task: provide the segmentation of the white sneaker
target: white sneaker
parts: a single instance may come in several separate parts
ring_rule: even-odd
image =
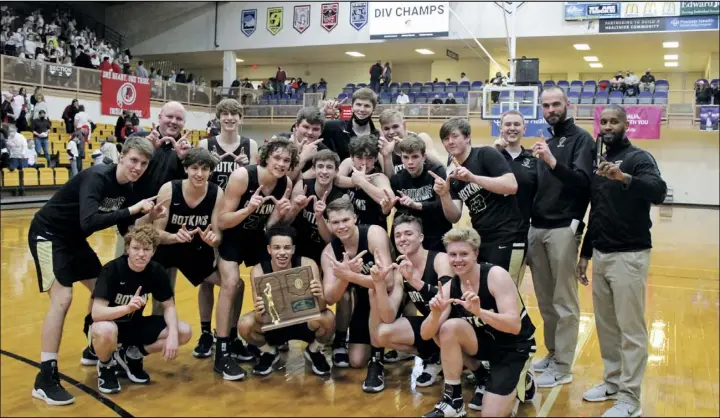
[[[551,352],[544,357],[540,360],[536,362],[535,361],[532,365],[535,371],[541,372],[549,368],[554,362],[554,354],[555,353]]]
[[[638,417],[642,415],[642,410],[640,406],[635,406],[626,402],[622,401],[617,401],[612,408],[608,409],[602,416],[603,417],[613,418],[628,417]]]
[[[437,380],[438,376],[442,370],[442,367],[440,363],[431,363],[428,361],[424,366],[422,373],[416,378],[416,385],[419,387],[427,387],[433,385]]]
[[[597,385],[586,391],[583,395],[583,400],[591,402],[600,402],[609,400],[613,400],[617,399],[618,390],[612,391],[610,390],[610,386],[604,382],[598,385]]]
[[[572,374],[568,374],[562,375],[558,374],[551,368],[545,370],[542,374],[535,378],[535,383],[537,387],[542,388],[551,388],[561,384],[566,384],[572,382],[573,379]]]

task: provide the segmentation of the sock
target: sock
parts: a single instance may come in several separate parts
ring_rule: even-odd
[[[126,356],[130,359],[137,360],[142,359],[143,355],[139,348],[136,346],[131,346],[127,349],[126,354]]]
[[[228,350],[230,342],[230,337],[223,337],[217,336],[216,341],[216,358],[218,353],[223,355],[224,356],[228,355]]]
[[[444,397],[451,401],[455,400],[459,398],[462,403],[462,393],[461,384],[460,380],[451,380],[445,379]]]
[[[208,322],[202,321],[201,322],[201,332],[203,333],[208,332],[206,333],[211,333],[211,321],[206,321]]]
[[[372,346],[371,347],[371,353],[370,357],[375,360],[381,364],[383,364],[384,353],[385,349],[381,347],[380,348]]]
[[[482,362],[479,367],[475,370],[472,371],[473,375],[475,376],[476,380],[478,386],[484,386],[485,382],[486,382],[488,377],[489,377],[489,372],[485,365]]]
[[[58,359],[58,353],[41,352],[41,362],[45,362]]]
[[[231,329],[229,335],[231,341],[233,341],[239,338],[238,336],[237,329],[238,328],[234,327],[232,328]]]
[[[347,331],[342,331],[336,330],[334,339],[333,343],[333,347],[343,347],[346,345],[347,339]]]
[[[266,343],[263,346],[259,347],[259,350],[264,353],[270,353],[274,355],[277,354],[277,348]]]
[[[112,356],[106,361],[98,360],[101,367],[105,368],[109,368],[111,364],[112,360]]]
[[[93,322],[91,314],[87,314],[84,319],[84,322],[83,333],[86,337],[88,335],[90,328]]]
[[[324,345],[316,340],[313,340],[308,346],[308,350],[313,353],[315,353],[319,351],[322,347]]]

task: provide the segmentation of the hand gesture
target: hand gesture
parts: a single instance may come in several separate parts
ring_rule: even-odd
[[[287,215],[292,210],[292,205],[289,198],[290,198],[292,190],[292,183],[288,181],[287,184],[286,190],[282,198],[278,200],[272,195],[265,198],[272,201],[275,205],[275,209],[278,213],[279,216],[283,217]]]
[[[450,298],[444,295],[445,291],[441,282],[442,281],[438,281],[438,291],[435,297],[433,297],[429,303],[430,308],[432,313],[438,316],[442,314],[452,301]]]
[[[494,146],[500,151],[504,150],[508,145],[507,141],[506,140],[502,138],[498,138],[494,143]]]
[[[406,255],[402,255],[397,258],[397,262],[399,262],[399,270],[401,274],[408,282],[412,282],[414,274],[414,267],[412,263]]]
[[[152,129],[150,133],[146,138],[152,142],[154,148],[156,149],[160,147],[164,141],[162,139],[161,141],[161,136],[158,130],[157,131],[157,126],[154,122],[152,125]]]
[[[314,141],[310,141],[309,139],[305,138],[299,144],[300,154],[299,159],[302,161],[308,161],[312,159],[317,152],[318,144],[324,140],[321,138]]]
[[[315,199],[314,210],[316,217],[323,217],[326,209],[326,200],[328,196],[329,192],[330,191],[326,191],[323,195],[322,199],[319,200]]]
[[[432,171],[427,171],[435,180],[434,184],[433,189],[438,196],[442,197],[448,195],[450,191],[450,182],[442,178]]]
[[[461,306],[471,313],[477,317],[480,317],[480,301],[479,297],[475,292],[469,291],[465,291],[463,294],[461,299],[453,299],[453,302]],[[467,283],[468,288],[470,283]]]
[[[194,230],[193,234],[198,233],[202,241],[214,248],[216,245],[217,236],[212,228],[212,224],[209,224],[204,231],[198,227]]]
[[[192,241],[195,234],[199,228],[197,228],[192,231],[187,230],[186,226],[187,225],[183,224],[178,232],[174,234],[174,241],[177,243],[188,243]]]
[[[380,154],[381,154],[386,157],[394,152],[396,141],[394,140],[388,140],[381,134],[380,136],[378,146],[379,144]]]
[[[466,168],[462,166],[457,166],[451,173],[448,177],[457,179],[461,181],[468,182],[473,182],[474,174]]]
[[[369,181],[366,173],[367,169],[368,168],[364,165],[358,170],[353,165],[352,170],[351,179],[354,185],[357,187],[364,181]]]
[[[370,269],[370,274],[374,284],[376,291],[380,289],[386,289],[387,286],[385,280],[388,273],[398,266],[393,263],[386,266],[379,262]],[[379,260],[376,256],[376,261]]]
[[[320,282],[317,278],[313,277],[310,282],[310,286],[309,289],[312,295],[320,299],[324,298],[324,294],[322,285]]]
[[[397,191],[400,195],[398,202],[402,205],[412,209],[419,210],[423,207],[422,206],[419,202],[416,202],[406,195],[401,191]]]
[[[589,260],[580,256],[575,272],[577,280],[584,286],[587,286],[589,283],[589,281],[586,274]]]
[[[310,201],[314,201],[317,197],[314,195],[310,196],[306,196],[307,192],[307,185],[304,185],[302,194],[296,196],[293,200],[293,206],[294,210],[300,210],[304,208],[308,205]]]
[[[264,197],[260,196],[261,190],[260,186],[253,194],[248,202],[247,206],[248,210],[252,213],[256,211],[265,201],[269,199],[269,197]]]
[[[189,142],[188,137],[190,135],[190,131],[186,130],[182,137],[177,140],[171,137],[166,137],[162,138],[161,142],[169,141],[172,145],[179,158],[183,159],[187,153],[192,147]]]
[[[135,214],[139,213],[146,214],[152,211],[156,207],[155,202],[157,195],[152,197],[144,199],[138,202],[129,208],[131,214]]]
[[[247,155],[245,153],[244,148],[241,148],[240,153],[235,159],[235,163],[245,166],[249,165],[249,159]]]
[[[178,337],[176,333],[170,333],[166,339],[162,354],[166,361],[174,360],[177,357],[179,344]]]
[[[329,119],[334,119],[335,115],[336,109],[339,109],[341,103],[336,100],[328,100],[323,104],[323,108],[322,110],[325,117]]]
[[[382,211],[386,213],[390,211],[395,205],[398,201],[399,197],[395,196],[391,196],[387,189],[383,189],[385,196],[381,201],[380,203]]]
[[[141,309],[145,306],[146,302],[144,298],[140,296],[142,290],[142,286],[139,286],[134,295],[128,303],[127,305],[128,313],[131,313]]]
[[[167,202],[172,198],[170,196],[162,201],[155,204],[151,210],[150,209],[149,215],[152,221],[163,218],[163,217],[167,216],[167,208],[163,205]]]
[[[601,161],[598,166],[596,171],[596,175],[610,179],[610,180],[623,181],[625,175],[620,169],[619,164],[609,162],[605,161]]]
[[[364,262],[362,258],[367,252],[367,250],[363,250],[363,251],[356,255],[354,258],[350,259],[347,253],[343,253],[344,261],[347,260],[349,266],[351,270],[355,273],[361,273]]]
[[[541,139],[534,144],[532,148],[533,154],[536,158],[540,158],[547,164],[552,167],[554,167],[556,160],[551,151],[547,143],[542,136],[541,132]]]

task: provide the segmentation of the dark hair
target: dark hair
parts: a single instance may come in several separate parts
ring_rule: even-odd
[[[604,108],[603,110],[613,110],[618,112],[620,116],[623,121],[627,121],[627,113],[625,108],[619,105],[615,104],[611,104]]]
[[[402,224],[409,223],[413,223],[417,224],[420,228],[421,233],[423,230],[423,224],[422,219],[405,213],[401,213],[403,214],[398,215],[394,218],[393,225],[393,229]]]
[[[294,246],[296,235],[296,231],[294,227],[284,224],[277,224],[267,229],[266,236],[266,241],[268,245],[269,245],[273,237],[278,236],[285,236],[290,237]]]
[[[187,168],[193,165],[193,164],[197,164],[202,167],[208,167],[211,171],[214,170],[218,162],[216,158],[208,150],[204,148],[196,147],[188,151],[185,157],[182,162],[183,167]]]
[[[290,154],[290,165],[289,170],[291,171],[298,165],[299,161],[298,149],[290,140],[282,138],[273,138],[262,146],[259,152],[258,165],[262,167],[266,167],[268,158],[277,150],[282,149],[286,149]]]
[[[349,211],[354,214],[355,212],[353,204],[349,197],[345,195],[340,198],[336,199],[329,203],[326,207],[326,212],[328,215],[332,212],[345,211]]]
[[[402,153],[411,154],[417,152],[422,153],[420,154],[425,155],[426,151],[426,144],[417,134],[413,133],[408,133],[406,138],[398,143],[396,146],[398,150],[402,155]]]
[[[441,126],[440,133],[440,139],[443,140],[449,137],[451,133],[455,130],[459,130],[462,135],[466,137],[470,137],[471,133],[471,127],[469,123],[466,119],[459,117],[453,117],[447,121]]]
[[[338,154],[331,150],[327,149],[324,149],[317,152],[314,156],[312,162],[313,168],[317,162],[322,161],[332,161],[335,165],[337,171],[341,162]]]
[[[308,124],[313,125],[319,125],[323,127],[325,122],[325,118],[323,114],[318,107],[314,106],[306,106],[301,109],[298,113],[296,118],[296,122],[295,126],[299,125],[304,119]]]
[[[351,157],[358,156],[370,156],[377,157],[379,150],[379,138],[375,135],[369,134],[371,135],[363,135],[352,139],[349,144],[349,153]]]

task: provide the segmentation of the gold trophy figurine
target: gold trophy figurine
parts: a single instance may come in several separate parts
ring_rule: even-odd
[[[273,324],[279,324],[280,320],[280,317],[275,308],[275,307],[272,295],[272,285],[268,282],[265,287],[264,292],[266,297],[267,305],[267,311],[270,315]]]

